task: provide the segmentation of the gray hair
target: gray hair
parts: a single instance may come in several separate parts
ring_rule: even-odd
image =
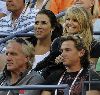
[[[8,41],[7,44],[11,43],[16,42],[22,45],[22,52],[31,59],[30,60],[28,63],[30,63],[32,66],[32,64],[34,60],[34,57],[35,53],[34,55],[35,50],[34,46],[28,41],[23,39],[24,38],[15,38],[13,39]]]

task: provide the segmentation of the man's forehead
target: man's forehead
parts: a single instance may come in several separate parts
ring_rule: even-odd
[[[12,48],[17,49],[21,48],[21,44],[20,44],[16,42],[11,42],[13,43],[8,43],[6,47],[7,48]]]
[[[75,43],[73,41],[69,40],[70,41],[64,41],[61,46],[61,48],[68,48],[75,47]]]

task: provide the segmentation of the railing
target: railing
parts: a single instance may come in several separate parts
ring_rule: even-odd
[[[16,37],[34,37],[34,33],[19,33],[14,36]],[[11,35],[9,34],[5,33],[7,34],[0,34],[0,38],[4,38]]]
[[[13,34],[11,34],[3,39],[0,40],[0,44],[4,43],[9,40],[15,37],[17,37],[15,36],[20,34],[18,33],[27,33],[32,30],[34,30],[34,27],[32,26],[22,31],[17,32]]]
[[[33,37],[34,35],[34,33],[19,33],[19,32],[16,34],[14,34],[14,37]],[[11,35],[12,34],[6,34],[8,33],[4,34],[2,33],[1,35],[0,33],[0,38],[4,38]],[[97,31],[92,34],[94,35],[100,35],[100,32],[97,32]]]
[[[28,85],[14,86],[0,86],[0,91],[3,90],[41,90],[46,89],[44,90],[49,89],[64,89],[64,95],[68,95],[69,89],[69,88],[68,84],[62,84],[58,85]]]
[[[89,90],[99,90],[100,91],[100,81],[84,81],[82,85],[82,95],[86,95],[86,86],[88,86],[89,87]],[[90,86],[90,87],[89,86]],[[92,88],[92,89],[91,89]]]

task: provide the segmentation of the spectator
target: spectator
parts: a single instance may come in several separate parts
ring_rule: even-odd
[[[40,7],[40,1],[42,5],[43,1],[43,0],[42,1],[40,0],[36,1],[39,2],[34,5],[37,6],[37,7],[31,6],[30,7],[29,1],[23,0],[6,0],[7,5],[7,9],[12,12],[10,14],[6,16],[1,19],[0,20],[0,33],[3,34],[16,33],[16,32],[24,30],[32,26],[34,26],[35,18],[35,17],[37,13],[40,9],[37,8],[39,5]],[[4,58],[5,59],[3,56],[5,55],[1,54],[0,55],[0,62],[4,64],[5,64]],[[44,4],[46,2],[45,0]],[[34,30],[30,31],[31,32]]]
[[[50,10],[52,11],[56,14],[57,14],[66,9],[72,5],[74,4],[81,5],[85,8],[86,8],[87,11],[91,14],[92,14],[93,22],[93,31],[95,32],[99,32],[100,28],[99,25],[100,27],[99,23],[100,25],[100,19],[98,18],[100,13],[99,2],[98,0],[52,0],[51,3],[50,7],[51,5]],[[63,24],[64,23],[63,18],[60,18],[59,21]],[[96,39],[100,39],[100,37],[96,35],[94,36]],[[68,3],[65,3],[66,2]]]
[[[46,2],[45,0],[43,3],[43,0],[41,1],[42,0],[37,0],[34,6],[32,7],[33,6],[29,6],[31,2],[24,0],[6,0],[7,10],[8,10],[12,13],[7,16],[1,19],[0,20],[0,33],[14,33],[19,31],[24,30],[28,28],[29,28],[29,27],[34,25],[35,17],[38,11],[43,7],[40,6]]]
[[[35,20],[35,25],[34,25],[36,40],[37,40],[36,42],[33,37],[33,40],[34,41],[32,41],[35,47],[35,60],[33,64],[33,68],[35,68],[38,62],[42,61],[45,57],[49,55],[50,51],[51,44],[54,38],[60,37],[61,36],[63,32],[63,28],[62,28],[61,24],[58,23],[56,17],[53,12],[49,10],[43,9],[44,10],[40,10],[37,14]]]
[[[98,0],[74,0],[74,4],[76,5],[80,5],[84,7],[86,9],[91,12],[91,14],[96,16],[97,14],[94,13],[97,12],[96,6],[97,7],[99,7],[94,5],[96,4]],[[95,3],[95,1],[96,1],[96,2]],[[96,10],[96,11],[95,12],[95,10]]]
[[[88,56],[88,51],[85,46],[83,41],[82,40],[79,36],[75,36],[69,35],[70,36],[62,37],[61,38],[61,55],[63,59],[62,60],[63,63],[66,69],[63,73],[59,73],[55,72],[50,76],[49,76],[47,80],[47,84],[51,84],[49,85],[56,84],[68,84],[69,86],[69,95],[81,95],[82,93],[82,85],[83,81],[90,81],[88,80],[93,81],[95,79],[96,81],[100,81],[100,78],[96,73],[89,69],[89,65],[90,63],[88,59],[89,59]],[[90,90],[95,90],[95,91],[91,93],[94,95],[98,95],[100,94],[100,92],[98,90],[98,89],[93,88],[93,84],[92,86],[91,84],[90,87],[88,87],[87,85],[87,90],[89,90],[90,93],[92,91]],[[55,95],[64,95],[64,90],[59,89],[55,91]],[[51,95],[51,93],[54,93],[54,90],[51,90],[51,92],[49,91],[44,91],[43,90],[42,95]],[[90,77],[89,72],[91,72],[91,76]],[[99,94],[94,93],[97,91]],[[94,85],[94,87],[96,87],[96,85]],[[89,94],[87,95],[92,95],[90,94]],[[95,74],[95,78],[94,76]],[[90,89],[88,88],[90,88],[92,89]]]
[[[86,26],[85,26],[83,26],[86,25],[85,22],[84,25],[83,25],[81,24],[83,23],[79,24],[81,25],[84,27],[83,29],[84,32],[83,32],[79,35],[83,35],[81,36],[85,39],[83,39],[85,43],[86,44],[88,49],[90,52],[90,58],[92,59],[90,59],[92,62],[93,64],[94,62],[93,67],[95,71],[95,65],[97,62],[98,57],[99,59],[100,54],[98,53],[100,48],[100,43],[97,41],[92,37],[92,32],[91,34],[92,30],[92,26],[91,23],[92,23],[89,15],[88,17],[88,21],[90,18],[90,23],[87,23],[88,28],[87,26],[87,29]],[[83,16],[79,16],[79,12],[78,15],[77,14],[77,13],[78,10],[77,9],[73,10],[75,9],[73,8],[71,12],[71,10],[69,11],[68,9],[67,13],[69,16],[67,17],[71,17],[71,14],[75,15],[76,14],[77,16],[76,15],[77,20],[79,21],[77,22],[81,22],[78,20],[80,18],[82,20],[81,18]],[[67,28],[71,25],[73,24],[69,24],[68,26],[68,21],[67,23],[68,19],[65,23],[65,31],[63,32],[67,32],[64,34],[66,35],[66,33],[72,33],[71,32],[71,28],[69,28],[70,30],[70,32]],[[84,8],[80,7],[79,11],[80,10]],[[86,31],[85,31],[85,30],[86,30],[89,32],[85,33]],[[75,12],[73,11],[77,12],[76,13],[73,13]],[[82,23],[84,21],[81,21]],[[66,14],[66,16],[65,19],[67,16]],[[75,10],[77,10],[77,11],[76,11]],[[86,35],[87,34],[89,35]]]
[[[72,22],[68,22],[70,21],[67,19],[77,18],[76,22],[77,21],[80,23],[81,29],[78,30],[80,31],[84,31],[80,33],[81,32],[76,32],[82,36],[86,46],[90,52],[90,56],[91,60],[92,61],[94,62],[91,62],[96,64],[96,61],[93,59],[98,58],[99,58],[100,54],[97,52],[99,52],[100,44],[99,42],[95,40],[92,36],[92,23],[90,17],[90,15],[85,11],[87,10],[84,10],[85,9],[76,5],[76,8],[74,7],[69,8],[66,12],[65,18],[65,22],[64,35],[65,35],[69,34],[67,33],[76,34],[74,29],[76,28],[71,28],[71,26],[73,26]],[[86,17],[88,20],[89,21],[86,21]],[[82,14],[80,13],[83,11],[84,11]],[[83,16],[84,14],[84,18]],[[83,18],[85,19],[82,19]],[[88,26],[85,26],[86,25]]]
[[[77,34],[81,35],[84,39],[85,44],[88,49],[89,50],[90,50],[89,48],[92,40],[92,36],[90,28],[90,24],[89,15],[86,10],[83,10],[85,9],[80,7],[74,6],[72,7],[71,7],[66,11],[65,20],[65,25],[64,29],[63,33],[64,31],[63,35],[65,36],[69,34]],[[51,65],[50,66],[52,65],[48,63],[53,62],[53,64],[55,59],[58,55],[59,54],[60,54],[59,49],[60,51],[60,38],[58,38],[54,40],[52,44],[50,56],[49,56],[50,58],[47,57],[44,61],[46,61],[41,63],[45,65],[43,66],[42,64],[42,67],[39,63],[38,66],[36,67],[39,71],[38,67],[39,68],[40,66],[42,70],[44,68],[49,66],[47,65]],[[56,53],[57,55],[55,55]]]
[[[88,50],[90,51],[91,48],[90,47],[92,40],[93,36],[92,35],[91,26],[92,28],[90,16],[86,10],[82,7],[80,6],[75,5],[67,9],[65,16],[65,22],[63,34],[64,36],[70,34],[77,34],[77,33],[81,35],[84,41],[84,43]]]
[[[0,79],[0,85],[3,86],[12,86],[27,85],[37,84],[41,84],[44,80],[40,75],[33,70],[32,69],[32,63],[34,59],[34,49],[33,45],[28,42],[27,41],[22,39],[23,38],[18,38],[8,41],[6,49],[7,49],[6,51],[6,55],[7,63],[3,72],[3,74],[1,74]],[[0,95],[15,95],[20,94],[20,91],[13,91],[15,90],[11,91],[10,90],[8,91],[0,91]],[[25,95],[39,95],[40,91],[38,90],[31,90],[33,91],[27,90],[25,91],[23,90]]]
[[[63,35],[65,36],[69,34],[79,34],[83,38],[85,45],[89,51],[90,53],[90,58],[98,58],[99,56],[100,44],[94,41],[93,38],[91,30],[91,20],[88,18],[90,17],[88,13],[83,7],[78,6],[74,5],[76,6],[73,6],[67,9],[69,10],[66,11],[65,18],[65,22],[64,33]],[[60,41],[62,40],[59,38],[58,38],[54,40],[52,44],[51,49],[50,55],[45,58],[44,60],[39,63],[35,69],[38,71],[43,70],[45,70],[41,73],[43,73],[43,77],[44,76],[47,78],[53,71],[61,69],[64,69],[62,65],[59,65],[55,64],[55,59],[59,54],[59,58],[58,56],[56,63],[57,61],[59,64],[60,58],[60,50],[59,52],[61,43]],[[93,66],[94,70],[95,69],[95,65],[96,63],[93,61],[95,64],[92,64]],[[47,73],[48,71],[48,75]]]
[[[19,31],[27,29],[29,27],[34,25],[34,23],[35,17],[38,11],[34,9],[29,8],[28,3],[26,6],[25,4],[25,0],[6,0],[7,10],[11,12],[10,14],[0,19],[0,33],[15,33]]]

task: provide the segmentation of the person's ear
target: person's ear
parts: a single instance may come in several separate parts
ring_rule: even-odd
[[[26,59],[26,63],[30,61],[29,55],[28,57],[27,55],[25,61]]]
[[[80,49],[79,56],[81,57],[85,54],[85,50],[83,48],[81,51]]]
[[[50,30],[52,31],[56,30],[55,29],[55,27]]]
[[[52,28],[50,32],[51,36],[52,34],[52,33],[54,30],[54,28]]]

